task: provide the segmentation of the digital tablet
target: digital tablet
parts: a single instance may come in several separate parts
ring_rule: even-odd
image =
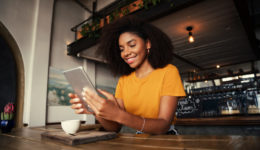
[[[75,68],[63,71],[64,74],[66,78],[71,85],[76,95],[77,94],[81,100],[83,100],[85,107],[89,110],[88,111],[94,112],[93,111],[86,102],[85,100],[84,102],[82,94],[83,88],[90,88],[88,89],[92,90],[98,94],[97,90],[96,89],[92,83],[86,72],[83,69],[83,67],[79,67]]]

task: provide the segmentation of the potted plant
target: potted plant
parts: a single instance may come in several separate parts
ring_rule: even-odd
[[[1,112],[1,121],[0,123],[2,124],[0,124],[2,132],[3,133],[7,133],[11,131],[11,130],[14,126],[14,105],[13,103],[9,103],[7,104],[6,104],[4,108],[4,112]]]
[[[99,38],[100,35],[99,30],[101,25],[100,21],[101,23],[101,19],[100,18],[96,18],[90,23],[84,23],[86,24],[82,25],[81,30],[80,32],[82,37],[85,37],[95,39]]]

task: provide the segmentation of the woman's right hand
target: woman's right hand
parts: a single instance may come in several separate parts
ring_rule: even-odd
[[[71,105],[72,103],[71,108],[74,109],[76,114],[93,114],[93,112],[88,111],[86,107],[84,106],[83,101],[75,94],[71,93],[70,92],[68,96],[71,98],[70,101]]]

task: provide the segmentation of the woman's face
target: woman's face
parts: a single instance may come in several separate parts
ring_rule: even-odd
[[[149,42],[145,42],[142,38],[135,34],[130,32],[124,32],[126,33],[122,33],[119,38],[119,46],[121,53],[121,57],[131,68],[135,68],[135,69],[139,67],[144,63],[142,62],[148,61],[147,58],[147,53],[148,55],[147,48],[150,48],[150,44]]]

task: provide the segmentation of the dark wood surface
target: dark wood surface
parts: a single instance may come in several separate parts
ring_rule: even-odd
[[[144,134],[140,135],[130,134],[118,134],[118,138],[102,141],[91,143],[72,146],[67,145],[51,140],[42,139],[40,134],[47,131],[52,132],[62,131],[57,127],[51,127],[31,128],[25,127],[25,128],[13,130],[10,134],[4,134],[0,133],[0,149],[15,150],[26,150],[30,149],[45,150],[74,150],[78,149],[95,150],[141,150],[145,149],[163,150],[167,149],[186,150],[208,150],[217,149],[226,150],[233,149],[238,150],[242,149],[253,150],[260,150],[260,136],[214,136],[192,135],[154,135]]]
[[[260,115],[244,116],[227,116],[229,115],[222,117],[204,118],[178,118],[176,122],[176,125],[239,125],[237,126],[244,125],[260,125]]]

